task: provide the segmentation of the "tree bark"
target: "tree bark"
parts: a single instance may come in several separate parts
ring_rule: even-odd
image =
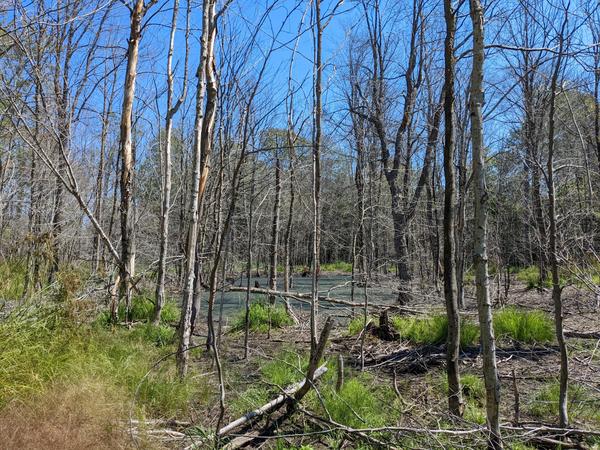
[[[280,223],[280,209],[282,185],[281,176],[282,169],[281,164],[281,159],[279,153],[279,149],[276,149],[274,179],[275,177],[275,196],[272,215],[271,239],[270,246],[269,271],[269,277],[268,284],[270,289],[277,290],[277,275],[278,253],[279,245]],[[269,299],[270,304],[274,304],[276,298],[272,296]]]
[[[446,30],[444,58],[445,62],[444,112],[445,130],[444,153],[444,175],[445,179],[443,229],[443,242],[444,292],[448,325],[447,347],[446,354],[448,386],[448,403],[450,412],[458,417],[462,416],[464,409],[460,382],[459,363],[460,337],[460,318],[458,310],[455,257],[455,178],[454,161],[455,143],[454,120],[454,100],[455,67],[454,46],[456,27],[456,19],[451,0],[444,0]]]
[[[131,11],[127,61],[120,125],[120,132],[119,147],[121,158],[120,191],[121,191],[120,210],[121,242],[120,297],[125,300],[126,310],[126,320],[130,320],[131,298],[131,281],[133,266],[133,236],[134,228],[133,205],[133,181],[135,166],[135,157],[132,142],[132,116],[139,55],[139,46],[141,38],[142,24],[146,9],[143,0],[137,0]]]
[[[489,432],[488,447],[492,449],[499,449],[503,448],[500,431],[499,420],[500,386],[496,361],[495,341],[493,328],[492,311],[489,290],[488,260],[487,251],[487,221],[488,201],[489,197],[485,177],[485,161],[483,137],[483,124],[482,109],[484,101],[483,81],[484,71],[484,37],[483,8],[480,0],[470,0],[470,12],[473,29],[473,65],[471,75],[470,105],[474,192],[474,206],[475,212],[473,244],[476,290],[480,328],[480,338],[482,350],[484,381],[486,392],[486,409]]]
[[[562,300],[562,288],[560,284],[560,279],[558,255],[558,238],[554,168],[556,98],[558,86],[558,79],[562,69],[562,61],[564,48],[565,32],[568,20],[568,10],[565,8],[565,14],[560,33],[558,37],[559,41],[558,55],[554,68],[550,86],[550,106],[548,116],[548,156],[546,170],[546,176],[548,195],[548,206],[549,230],[548,253],[552,279],[552,296],[554,307],[555,330],[560,354],[559,399],[558,405],[559,413],[559,424],[560,428],[566,428],[569,422],[568,411],[568,379],[569,375],[568,356],[564,334]]]
[[[204,113],[204,99],[206,91],[207,67],[207,61],[212,60],[210,41],[210,35],[214,26],[215,7],[214,0],[203,0],[201,48],[200,60],[197,72],[197,82],[194,131],[193,158],[193,172],[191,181],[190,200],[190,209],[188,214],[189,226],[186,247],[186,262],[181,317],[179,327],[179,340],[177,356],[177,367],[179,376],[183,378],[187,373],[189,357],[188,351],[191,343],[192,310],[194,298],[194,285],[200,202],[204,191],[209,171],[202,154],[202,148]]]
[[[165,302],[165,289],[166,263],[168,251],[169,223],[171,204],[172,166],[172,146],[173,118],[185,99],[187,83],[187,64],[189,29],[189,0],[188,7],[186,34],[186,50],[184,68],[184,77],[182,94],[173,106],[174,86],[174,75],[172,69],[172,63],[179,5],[179,0],[174,0],[167,60],[167,111],[165,119],[165,138],[164,151],[161,155],[162,177],[162,187],[161,192],[162,196],[159,235],[160,235],[159,254],[155,300],[155,306],[153,314],[153,323],[157,325],[160,321],[161,312]]]

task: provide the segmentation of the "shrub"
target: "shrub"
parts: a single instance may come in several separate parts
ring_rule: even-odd
[[[447,338],[448,326],[448,321],[446,316],[442,315],[438,315],[428,318],[421,318],[398,316],[391,318],[392,324],[402,337],[416,344],[425,345],[433,345],[445,343]],[[461,332],[460,343],[461,347],[467,347],[476,343],[479,335],[479,329],[474,323],[463,320],[461,323]]]
[[[82,270],[71,267],[65,267],[58,271],[56,278],[58,286],[58,289],[55,295],[55,300],[64,302],[68,300],[81,289],[85,275]]]
[[[272,329],[277,328],[282,328],[293,323],[293,321],[288,314],[283,306],[279,305],[271,305],[263,300],[250,304],[249,319],[249,327],[251,331],[266,332],[269,328],[269,323]],[[235,331],[243,330],[245,327],[245,310],[241,310],[235,318],[232,329]]]
[[[495,313],[493,323],[497,339],[508,338],[519,342],[528,344],[535,343],[552,342],[554,335],[554,329],[552,320],[543,312],[539,311],[523,311],[513,307],[507,307]]]

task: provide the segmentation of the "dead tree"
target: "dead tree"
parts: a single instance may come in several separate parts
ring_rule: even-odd
[[[147,12],[158,0],[151,0],[146,4],[144,0],[136,0],[130,11],[130,25],[127,55],[127,63],[123,93],[123,98],[120,123],[119,151],[121,159],[120,190],[121,194],[120,205],[121,249],[120,285],[119,289],[121,298],[125,300],[126,312],[126,319],[130,320],[132,280],[134,267],[134,258],[133,245],[134,236],[133,187],[135,167],[135,153],[132,141],[132,119],[139,54],[139,47],[142,36],[142,23]]]
[[[172,162],[171,150],[172,146],[173,117],[177,112],[185,99],[187,88],[187,68],[189,48],[189,19],[191,6],[189,0],[187,5],[185,41],[186,45],[182,91],[177,101],[173,105],[174,87],[174,76],[172,65],[174,45],[179,7],[179,0],[174,0],[167,60],[167,92],[165,126],[165,136],[164,151],[161,155],[162,175],[160,229],[160,243],[154,313],[153,320],[155,324],[159,323],[162,309],[165,301],[165,290],[166,262],[168,250],[169,218],[171,206]]]

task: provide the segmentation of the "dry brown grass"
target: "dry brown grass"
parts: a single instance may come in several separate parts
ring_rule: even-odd
[[[118,401],[118,393],[112,392],[99,380],[86,380],[75,385],[62,383],[57,384],[40,395],[25,401],[12,401],[0,413],[0,436],[2,436],[2,448],[14,449],[125,449],[133,447],[121,424],[124,416],[123,406]]]

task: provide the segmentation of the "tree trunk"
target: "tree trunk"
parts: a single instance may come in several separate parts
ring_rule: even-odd
[[[162,197],[159,236],[160,236],[158,268],[153,323],[157,325],[160,321],[161,312],[165,302],[165,290],[166,262],[168,253],[169,219],[171,206],[172,164],[172,139],[173,117],[185,99],[187,83],[187,68],[189,21],[189,1],[188,8],[186,34],[186,49],[182,95],[173,106],[174,84],[174,75],[172,69],[172,63],[179,5],[179,0],[174,0],[171,25],[169,47],[167,59],[167,111],[165,121],[165,138],[164,151],[161,155],[162,177],[162,187],[161,191]]]
[[[555,127],[556,97],[564,47],[565,31],[568,19],[568,11],[566,10],[560,33],[558,54],[551,81],[550,90],[550,106],[548,118],[548,155],[546,171],[546,176],[548,195],[548,206],[549,230],[548,253],[552,278],[552,296],[554,307],[555,330],[560,353],[559,400],[558,404],[559,416],[559,424],[560,428],[566,428],[569,422],[568,413],[568,379],[569,375],[568,358],[568,353],[565,340],[563,324],[562,297],[562,289],[560,282],[558,255],[558,238],[554,171]]]
[[[126,310],[126,320],[130,320],[131,298],[131,279],[133,267],[133,234],[134,228],[133,205],[133,183],[135,159],[132,141],[132,116],[139,55],[139,47],[141,36],[142,21],[145,13],[144,0],[137,0],[131,12],[126,74],[125,79],[120,126],[120,136],[119,145],[121,160],[120,188],[121,194],[120,209],[121,243],[120,292],[120,298],[125,300]]]
[[[189,357],[188,351],[191,344],[192,306],[193,308],[196,252],[198,234],[199,208],[209,172],[208,166],[204,164],[207,158],[203,159],[202,148],[204,113],[204,99],[206,91],[207,61],[212,59],[212,55],[208,55],[212,50],[209,44],[209,35],[214,24],[215,7],[214,0],[203,0],[201,51],[199,66],[198,64],[194,132],[193,157],[193,173],[191,181],[190,200],[190,209],[188,214],[189,226],[186,247],[186,259],[185,275],[182,304],[182,312],[179,327],[179,340],[177,356],[177,367],[179,376],[183,378],[187,373]]]
[[[448,325],[447,348],[446,353],[448,385],[448,402],[450,412],[458,417],[462,416],[464,409],[460,382],[459,365],[460,335],[460,317],[458,311],[455,258],[455,208],[455,179],[454,160],[455,144],[454,121],[454,93],[455,71],[454,45],[456,26],[456,19],[451,0],[445,0],[444,5],[446,29],[445,46],[445,65],[444,110],[445,130],[444,153],[444,175],[445,179],[443,229],[443,242],[444,292]]]
[[[277,275],[278,253],[279,244],[280,224],[281,184],[281,173],[282,169],[281,164],[281,160],[278,149],[276,149],[275,162],[275,196],[273,208],[271,234],[269,269],[269,276],[268,285],[270,289],[277,290]],[[275,303],[275,297],[270,295],[269,300],[271,305]]]
[[[483,138],[483,124],[482,109],[484,101],[483,83],[484,67],[484,41],[483,8],[480,0],[470,0],[470,11],[473,28],[473,64],[471,76],[470,107],[473,160],[474,199],[475,218],[474,223],[473,250],[475,271],[476,291],[480,329],[480,336],[482,351],[484,380],[486,391],[486,409],[489,432],[488,447],[492,449],[499,449],[503,448],[500,432],[499,421],[500,386],[496,362],[495,343],[492,318],[492,309],[489,292],[488,260],[487,253],[487,214],[489,197],[485,177],[485,160]]]

